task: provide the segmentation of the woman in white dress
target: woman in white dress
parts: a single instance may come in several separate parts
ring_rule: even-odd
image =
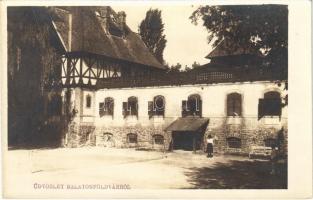
[[[207,142],[207,157],[213,157],[213,139],[211,135],[208,135]]]

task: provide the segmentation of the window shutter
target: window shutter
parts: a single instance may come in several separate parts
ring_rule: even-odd
[[[127,115],[128,113],[128,102],[123,102],[123,113],[124,119]]]
[[[187,115],[188,113],[187,102],[188,101],[184,100],[182,102],[182,117],[188,116]]]
[[[153,115],[154,106],[153,101],[148,101],[148,113],[150,119]]]
[[[198,114],[201,118],[202,116],[202,100],[199,100],[198,109],[199,107]]]
[[[137,117],[138,119],[138,110],[139,106],[138,105],[138,100],[136,103],[135,112],[134,113]]]
[[[265,110],[264,110],[266,105],[265,104],[265,99],[259,99],[258,110],[258,120],[260,120],[265,114]]]
[[[99,114],[101,118],[104,114],[104,103],[102,102],[103,103],[99,103]]]
[[[281,116],[281,99],[273,99],[273,104],[272,102],[273,106],[273,111],[274,109],[273,115],[280,116]]]
[[[153,101],[148,101],[148,111],[153,111],[154,110],[154,106]]]

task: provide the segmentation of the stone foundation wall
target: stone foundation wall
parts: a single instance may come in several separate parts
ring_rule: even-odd
[[[81,125],[76,122],[72,122],[69,126],[67,135],[66,137],[64,146],[67,147],[75,147],[90,146],[94,146],[96,142],[96,138],[94,133],[95,127],[95,126],[91,124]]]
[[[288,132],[287,119],[281,119],[281,124],[265,124],[261,123],[258,119],[254,118],[246,118],[241,120],[241,123],[237,124],[227,124],[227,119],[215,119],[213,118],[207,128],[205,133],[204,140],[209,135],[213,136],[216,140],[215,139],[214,151],[221,153],[230,153],[247,154],[251,151],[251,146],[265,146],[265,139],[277,139],[280,133],[283,140],[282,149],[287,153],[288,136]],[[241,141],[241,148],[230,148],[227,142],[227,138],[231,138],[232,137],[239,138]]]
[[[148,149],[163,150],[168,150],[170,138],[170,134],[163,131],[163,127],[153,127],[131,126],[126,126],[124,127],[97,127],[95,132],[96,138],[96,146],[101,146],[106,147],[108,146],[120,148],[138,148],[145,149],[150,150]],[[153,135],[162,135],[164,138],[164,144],[155,144]],[[127,137],[129,133],[137,134],[137,143],[129,143]],[[112,138],[108,140],[108,135]]]
[[[171,132],[164,132],[164,126],[140,126],[142,125],[113,127],[107,126],[100,126],[96,127],[91,124],[83,124],[79,125],[73,121],[69,127],[69,131],[66,138],[67,142],[65,146],[70,147],[79,147],[88,145],[92,146],[124,148],[133,148],[149,150],[169,150],[171,139]],[[283,138],[283,142],[282,147],[287,154],[288,132],[287,119],[280,119],[280,124],[264,124],[259,119],[253,118],[244,118],[239,120],[239,123],[229,123],[229,119],[225,118],[210,118],[209,125],[204,133],[202,149],[204,152],[206,145],[205,140],[209,134],[215,138],[214,151],[220,153],[228,153],[247,154],[251,151],[251,146],[265,146],[264,140],[269,139],[276,139],[280,133]],[[227,139],[231,137],[238,138],[241,140],[241,148],[230,148]],[[162,135],[164,138],[164,144],[155,144],[153,135]],[[127,136],[130,133],[137,135],[137,143],[129,143]]]

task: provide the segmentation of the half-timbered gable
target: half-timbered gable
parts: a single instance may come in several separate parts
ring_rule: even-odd
[[[115,78],[125,76],[147,75],[152,72],[165,70],[164,68],[149,51],[138,35],[130,30],[126,23],[126,14],[123,12],[116,13],[109,7],[106,6],[102,7],[61,7],[51,8],[51,18],[56,31],[67,51],[62,58],[62,84],[69,86],[84,85],[95,86],[98,79]]]

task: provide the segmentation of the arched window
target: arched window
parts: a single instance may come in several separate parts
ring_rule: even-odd
[[[164,96],[158,95],[153,98],[153,101],[149,101],[148,104],[148,113],[149,117],[156,116],[154,115],[159,116],[164,116],[165,108],[165,100]]]
[[[125,117],[130,115],[133,116],[137,116],[138,118],[138,102],[137,97],[131,96],[133,97],[129,97],[127,102],[123,102],[123,116]]]
[[[154,144],[163,145],[164,143],[164,136],[159,134],[155,134],[157,135],[153,135],[153,138]]]
[[[86,107],[89,108],[91,107],[91,97],[92,96],[88,95],[86,97]]]
[[[241,148],[241,139],[236,137],[229,137],[225,140],[227,140],[227,144],[228,148]]]
[[[264,98],[263,99],[259,99],[258,112],[259,119],[263,117],[264,116],[281,116],[281,100],[280,93],[275,91],[271,91],[264,94]]]
[[[106,97],[108,98],[105,98],[104,102],[99,103],[99,113],[100,117],[104,115],[109,115],[113,116],[114,110],[114,99],[110,97]]]
[[[240,94],[238,93],[232,93],[227,95],[227,116],[241,116],[242,112],[242,99]]]
[[[264,144],[267,148],[268,147],[276,146],[276,142],[277,144],[276,139],[272,138],[267,138],[265,139],[264,140]]]
[[[267,99],[280,99],[280,93],[275,91],[269,91],[271,92],[267,92],[264,94],[264,98]]]
[[[137,134],[133,133],[129,133],[128,135],[127,133],[127,142],[130,143],[137,143],[138,142],[137,138]]]
[[[202,101],[200,95],[196,94],[194,94],[189,96],[187,101],[182,101],[182,115],[183,117],[188,116],[202,116]]]

